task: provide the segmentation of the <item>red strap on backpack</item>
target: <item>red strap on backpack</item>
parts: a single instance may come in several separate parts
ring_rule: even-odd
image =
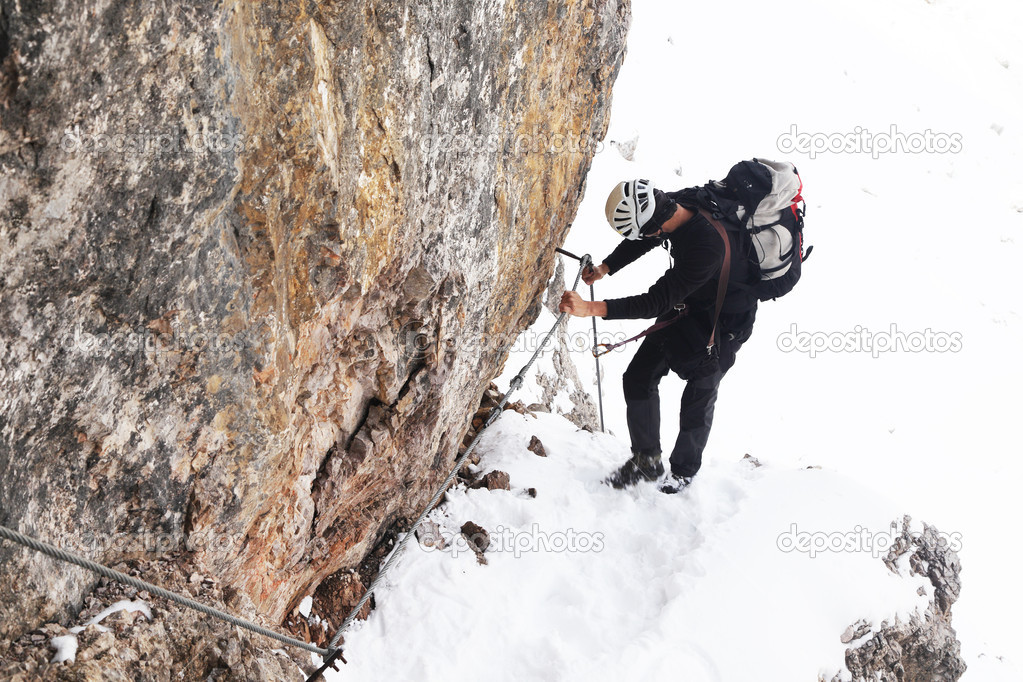
[[[799,187],[796,194],[791,203],[790,207],[793,213],[794,217],[799,218],[798,210],[796,207],[797,204],[802,202],[805,206],[805,201],[801,195],[803,184],[800,175],[796,172],[797,179],[799,180]]]

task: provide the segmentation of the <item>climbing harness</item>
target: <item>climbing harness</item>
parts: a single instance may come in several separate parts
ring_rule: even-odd
[[[656,323],[649,327],[639,334],[623,341],[611,344],[601,343],[595,344],[592,354],[597,358],[608,353],[617,348],[644,337],[650,334],[674,323],[686,315],[685,303],[681,303],[675,306],[676,314],[672,317],[666,320]]]

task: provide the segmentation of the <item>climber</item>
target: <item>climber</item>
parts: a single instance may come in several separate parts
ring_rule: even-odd
[[[751,334],[757,308],[757,298],[741,287],[729,287],[716,320],[716,343],[710,344],[718,297],[718,282],[726,250],[723,237],[680,192],[663,192],[644,180],[633,180],[615,185],[604,208],[609,224],[626,239],[600,264],[583,270],[583,281],[588,284],[612,275],[663,243],[674,259],[671,267],[643,294],[601,301],[585,301],[573,290],[564,293],[558,310],[582,317],[599,316],[606,320],[656,318],[660,322],[676,320],[645,336],[623,376],[627,423],[631,437],[632,457],[605,481],[618,489],[644,481],[657,481],[660,491],[674,494],[689,485],[701,467],[703,450],[708,442],[720,380],[735,362],[736,352]],[[669,458],[670,470],[666,474],[661,457],[658,383],[671,370],[687,382],[681,401],[679,433]],[[730,271],[726,282],[747,282],[752,267],[735,234],[729,231]]]

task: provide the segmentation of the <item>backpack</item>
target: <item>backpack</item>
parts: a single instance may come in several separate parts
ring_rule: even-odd
[[[812,246],[803,253],[803,230],[805,203],[801,195],[802,181],[794,165],[788,162],[778,162],[755,158],[734,164],[723,181],[711,181],[701,187],[688,188],[681,193],[680,202],[705,210],[728,229],[740,232],[745,238],[739,243],[745,243],[748,256],[760,278],[750,282],[731,282],[730,286],[746,289],[761,301],[776,299],[791,291],[800,278],[802,262],[809,256]],[[796,207],[802,201],[803,208]]]

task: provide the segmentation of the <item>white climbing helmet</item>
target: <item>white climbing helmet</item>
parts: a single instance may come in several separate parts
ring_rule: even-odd
[[[606,218],[611,227],[628,240],[638,240],[642,238],[641,229],[653,215],[655,210],[654,189],[647,179],[637,179],[629,181],[623,181],[614,187],[608,197],[605,207]]]

